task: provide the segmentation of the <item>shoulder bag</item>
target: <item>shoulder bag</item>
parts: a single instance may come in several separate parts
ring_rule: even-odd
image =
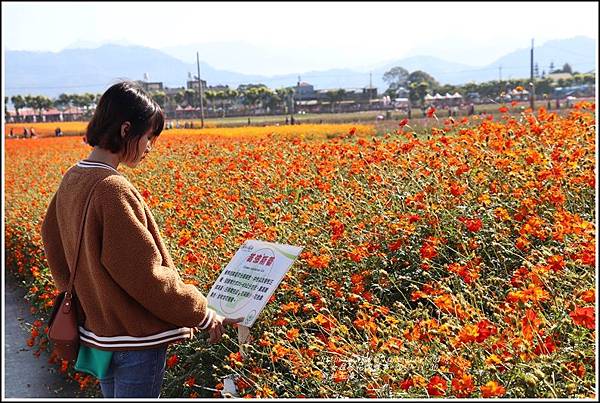
[[[67,290],[56,296],[54,300],[54,307],[51,315],[49,319],[49,329],[48,336],[54,347],[54,350],[61,359],[74,362],[77,358],[79,347],[79,333],[77,313],[77,298],[74,292],[74,282],[78,261],[85,219],[94,189],[99,181],[92,186],[86,201],[80,226],[76,249],[73,261],[70,266],[70,277]]]

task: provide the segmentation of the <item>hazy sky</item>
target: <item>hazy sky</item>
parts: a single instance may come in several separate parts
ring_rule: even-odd
[[[528,47],[532,37],[539,44],[551,39],[560,39],[583,35],[597,39],[598,25],[598,2],[483,2],[479,3],[461,2],[450,3],[442,2],[322,3],[318,2],[248,3],[199,2],[195,3],[68,3],[2,2],[2,43],[5,50],[32,50],[59,51],[75,43],[114,41],[157,48],[207,42],[242,41],[266,48],[314,48],[324,58],[314,68],[362,66],[416,54],[428,54],[467,64],[484,65],[515,49]]]

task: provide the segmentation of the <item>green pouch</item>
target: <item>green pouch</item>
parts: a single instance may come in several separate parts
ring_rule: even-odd
[[[109,369],[113,353],[112,351],[106,351],[93,348],[80,344],[77,360],[75,364],[75,370],[88,373],[94,376],[98,379],[101,379],[105,377]]]

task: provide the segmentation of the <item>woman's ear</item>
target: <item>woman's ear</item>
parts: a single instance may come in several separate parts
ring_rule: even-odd
[[[129,121],[125,121],[121,126],[121,135],[123,139],[128,133],[130,129],[131,125]]]

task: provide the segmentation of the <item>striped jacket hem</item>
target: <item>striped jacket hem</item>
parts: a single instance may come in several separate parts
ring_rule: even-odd
[[[171,330],[152,335],[140,337],[128,336],[99,336],[79,325],[80,342],[88,346],[105,350],[138,349],[147,349],[188,339],[193,336],[193,330],[189,328],[184,327]]]

